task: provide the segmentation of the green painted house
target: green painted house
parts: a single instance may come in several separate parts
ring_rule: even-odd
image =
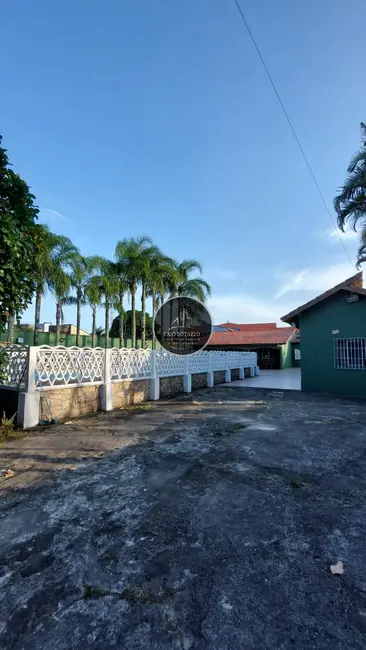
[[[362,289],[362,273],[360,272],[286,315],[282,317],[282,321],[298,328],[301,345],[301,390],[331,393],[360,397],[366,397],[366,289]]]

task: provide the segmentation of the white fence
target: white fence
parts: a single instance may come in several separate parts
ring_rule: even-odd
[[[94,385],[98,386],[102,409],[107,411],[113,408],[113,385],[124,380],[149,380],[150,384],[149,393],[152,400],[160,399],[160,378],[182,376],[184,392],[192,392],[192,374],[207,374],[206,385],[212,387],[215,383],[214,371],[225,371],[225,381],[231,381],[231,369],[239,369],[239,378],[244,379],[244,369],[249,367],[251,376],[258,374],[257,361],[257,354],[252,352],[238,352],[204,351],[188,356],[179,356],[160,350],[156,351],[131,349],[105,349],[101,348],[53,347],[48,346],[30,347],[13,345],[2,348],[7,355],[6,376],[2,383],[5,388],[19,390],[18,407],[18,422],[24,427],[38,425],[40,398],[40,392],[63,388],[71,388]]]
[[[30,356],[32,357],[34,368],[34,382],[36,388],[48,388],[86,384],[100,384],[124,380],[145,379],[168,377],[227,370],[238,368],[250,368],[257,365],[257,355],[253,352],[204,351],[188,356],[179,356],[161,350],[156,351],[121,348],[106,349],[101,348],[53,347],[47,346],[31,347],[11,345],[2,348],[7,354],[6,379],[1,383],[10,388],[18,388],[25,385]]]
[[[157,377],[179,376],[238,368],[252,367],[257,365],[257,353],[245,352],[228,352],[204,351],[188,356],[179,356],[161,350],[157,351],[132,349],[73,348],[41,346],[37,348],[36,359],[36,386],[49,387],[78,384],[103,383],[125,380],[150,379]]]

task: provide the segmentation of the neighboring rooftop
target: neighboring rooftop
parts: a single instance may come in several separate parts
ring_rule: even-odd
[[[332,296],[340,291],[344,291],[361,295],[366,296],[366,290],[362,288],[363,279],[362,272],[359,272],[330,289],[321,294],[282,317],[281,320],[292,325],[297,326],[298,324],[298,318],[300,314]]]
[[[275,330],[277,327],[276,323],[259,323],[243,324],[233,323],[228,321],[227,323],[222,323],[215,327],[225,328],[233,330],[246,331],[258,331],[271,330]]]
[[[277,328],[276,326],[273,328],[248,330],[219,332],[213,332],[209,341],[209,346],[246,345],[277,345],[284,344],[297,336],[297,330],[293,327],[281,327]],[[257,328],[259,328],[259,324],[257,324]]]

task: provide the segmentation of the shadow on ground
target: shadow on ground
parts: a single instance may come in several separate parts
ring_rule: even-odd
[[[76,463],[72,471],[61,471],[53,482],[34,482],[4,491],[0,507],[1,556],[0,561],[0,647],[34,650],[91,648],[208,649],[364,649],[366,642],[366,579],[364,570],[366,555],[366,403],[276,391],[218,388],[162,403],[131,416],[114,413],[87,418],[48,433],[58,439],[63,431],[71,446],[67,462]],[[50,447],[41,436],[22,439],[23,461],[59,465],[59,453],[50,454]],[[72,448],[72,436],[77,434],[81,426],[94,454],[113,451],[101,459],[80,461],[80,453]],[[338,560],[344,561],[344,576],[333,576],[328,568]],[[13,459],[19,443],[13,443],[6,453]],[[103,446],[103,436],[114,442]]]

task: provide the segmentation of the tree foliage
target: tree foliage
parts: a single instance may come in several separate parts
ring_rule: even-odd
[[[355,231],[359,225],[361,228],[361,240],[358,252],[358,265],[366,260],[366,125],[361,122],[361,147],[352,158],[348,166],[347,171],[348,175],[344,184],[337,195],[334,200],[334,207],[338,216],[338,226],[343,231],[347,222]]]
[[[0,135],[0,321],[3,325],[8,314],[20,314],[32,300],[35,289],[35,281],[34,262],[42,234],[42,228],[36,224],[39,210],[34,203],[35,198],[25,181],[11,169],[6,150],[1,145],[3,139]]]
[[[124,314],[125,337],[128,339],[132,339],[132,310],[127,310]],[[111,326],[110,333],[110,338],[117,338],[119,335],[119,320],[120,316],[118,314],[114,319]],[[136,310],[136,331],[137,339],[141,339],[142,331],[142,311]],[[147,313],[145,314],[146,322],[146,336],[151,339],[152,335],[153,320],[151,316]]]

